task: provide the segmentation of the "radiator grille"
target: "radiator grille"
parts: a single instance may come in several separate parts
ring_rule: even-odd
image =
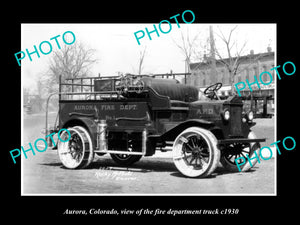
[[[242,120],[242,106],[236,106],[238,105],[232,106],[231,104],[230,111],[230,136],[242,136],[242,130],[241,126]]]

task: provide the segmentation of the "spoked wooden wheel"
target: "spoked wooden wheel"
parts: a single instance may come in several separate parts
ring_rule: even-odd
[[[258,151],[260,148],[260,144],[258,143],[252,142],[250,143],[233,143],[226,145],[220,161],[223,166],[230,171],[234,172],[238,172],[239,170],[235,161],[237,158],[237,163],[241,164],[240,165],[240,171],[247,171],[257,163],[257,158],[255,158],[255,151],[258,157],[259,155]],[[256,139],[254,132],[250,132],[248,136],[248,139]],[[251,159],[251,165],[249,162],[247,158],[247,156],[254,159]],[[246,160],[246,163],[242,164],[245,160]],[[242,157],[244,157],[244,160],[243,159]]]
[[[217,140],[215,136],[209,131],[201,128],[196,127],[192,127],[185,130],[180,134],[178,136],[174,142],[173,147],[173,160],[175,165],[180,172],[184,175],[190,177],[207,177],[215,170],[220,159],[220,152],[217,146]]]
[[[126,154],[126,151],[124,151],[124,154],[110,154],[112,159],[119,165],[124,166],[129,166],[140,160],[142,157],[142,155],[132,155]],[[128,140],[128,147],[127,151],[130,152],[134,151],[134,149],[137,149],[137,142],[131,141],[133,140]]]
[[[92,161],[94,156],[93,146],[90,135],[86,129],[80,126],[76,126],[68,129],[71,135],[69,142],[64,142],[58,141],[58,152],[60,160],[65,167],[70,169],[83,168],[87,167]],[[66,140],[64,136],[68,135],[66,131],[63,131],[60,136],[62,140]]]

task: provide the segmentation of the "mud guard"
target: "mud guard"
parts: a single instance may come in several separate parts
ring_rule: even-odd
[[[174,141],[177,136],[184,130],[190,127],[198,127],[206,129],[209,129],[215,126],[214,122],[206,121],[208,120],[198,119],[189,119],[191,120],[187,120],[179,124],[166,132],[162,135],[161,134],[161,139],[165,141]]]
[[[65,122],[62,126],[62,128],[65,128],[77,126],[82,126],[86,128],[91,136],[93,143],[94,146],[96,146],[97,127],[97,125],[95,121],[93,119],[85,117],[81,117],[73,116],[74,117]]]

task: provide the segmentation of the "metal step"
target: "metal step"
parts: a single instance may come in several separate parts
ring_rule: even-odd
[[[108,153],[117,154],[132,155],[145,155],[145,153],[141,152],[132,152],[117,150],[103,150],[99,151],[101,150],[97,150],[93,152],[98,153]]]

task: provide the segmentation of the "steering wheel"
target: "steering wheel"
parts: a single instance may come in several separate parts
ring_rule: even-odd
[[[222,87],[222,83],[218,83],[214,84],[208,87],[204,90],[204,94],[211,99],[214,99],[212,98],[217,97],[218,100],[220,100],[219,96],[217,95],[217,91]]]

